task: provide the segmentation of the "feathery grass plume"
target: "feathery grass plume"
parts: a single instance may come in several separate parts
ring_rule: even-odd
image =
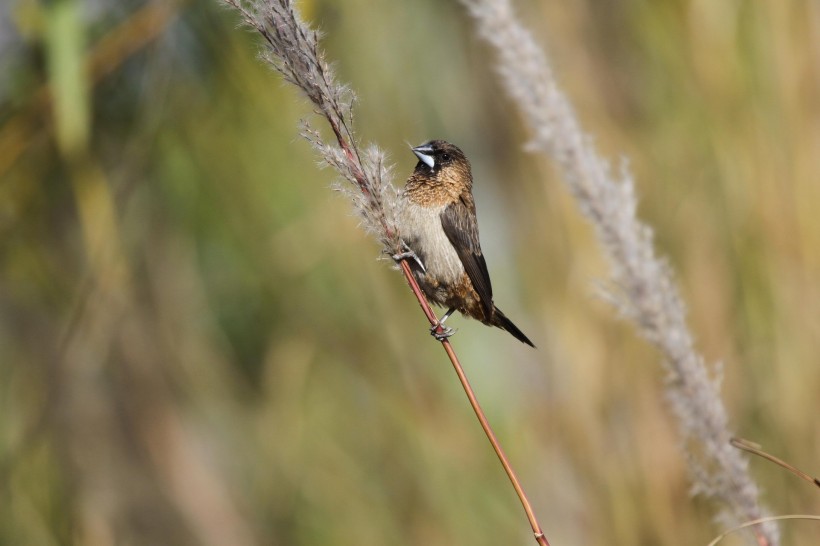
[[[654,253],[652,230],[636,218],[637,201],[632,177],[624,168],[613,174],[608,162],[598,154],[591,139],[583,132],[567,98],[558,86],[547,58],[530,33],[519,23],[509,0],[461,0],[474,20],[477,32],[495,51],[497,72],[503,86],[531,128],[533,135],[530,147],[551,157],[558,165],[565,181],[582,212],[591,222],[610,264],[612,289],[606,295],[619,311],[636,325],[641,334],[662,351],[668,376],[666,388],[667,398],[678,421],[694,484],[693,491],[718,499],[722,504],[718,519],[727,526],[767,516],[758,503],[758,489],[747,471],[747,459],[731,446],[727,414],[720,397],[719,381],[710,376],[703,358],[694,348],[693,337],[686,324],[685,307],[676,287],[670,267]],[[757,542],[773,546],[779,543],[778,528],[772,523],[765,523],[756,528]]]
[[[347,86],[337,82],[331,68],[325,60],[319,46],[320,33],[310,28],[300,17],[291,0],[256,0],[249,2],[238,0],[221,0],[240,13],[246,25],[258,32],[266,40],[262,58],[284,77],[286,81],[299,88],[328,122],[335,136],[336,144],[328,143],[303,120],[301,135],[311,143],[325,164],[333,168],[346,180],[352,183],[355,189],[337,183],[336,188],[350,197],[365,229],[379,240],[387,253],[396,254],[400,249],[394,213],[399,194],[391,182],[391,167],[385,163],[385,155],[375,144],[361,150],[352,130],[352,107],[356,96]]]

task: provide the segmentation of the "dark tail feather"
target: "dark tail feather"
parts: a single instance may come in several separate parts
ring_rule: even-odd
[[[522,342],[534,348],[535,346],[520,329],[513,324],[504,314],[501,310],[496,307],[494,309],[492,324],[495,326],[507,331],[517,339]]]

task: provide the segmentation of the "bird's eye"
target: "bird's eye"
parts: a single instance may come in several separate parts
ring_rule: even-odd
[[[441,156],[442,161],[449,161],[450,159],[450,155],[447,153],[443,153]]]

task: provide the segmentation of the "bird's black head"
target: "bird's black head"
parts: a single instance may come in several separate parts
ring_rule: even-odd
[[[441,172],[454,168],[460,171],[467,171],[469,174],[469,162],[461,149],[454,145],[442,140],[432,140],[411,149],[418,158],[420,160],[416,166],[415,171],[426,176],[436,178]]]

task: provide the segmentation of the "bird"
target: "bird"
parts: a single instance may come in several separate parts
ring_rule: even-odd
[[[431,140],[410,149],[419,160],[401,192],[397,214],[398,231],[402,242],[402,251],[392,256],[396,261],[407,260],[413,274],[425,296],[433,303],[449,309],[431,329],[431,334],[440,341],[453,335],[455,330],[443,324],[455,311],[486,324],[503,329],[525,344],[536,347],[528,337],[494,304],[491,281],[485,259],[480,245],[475,203],[472,191],[473,179],[469,160],[459,147],[443,140]]]

